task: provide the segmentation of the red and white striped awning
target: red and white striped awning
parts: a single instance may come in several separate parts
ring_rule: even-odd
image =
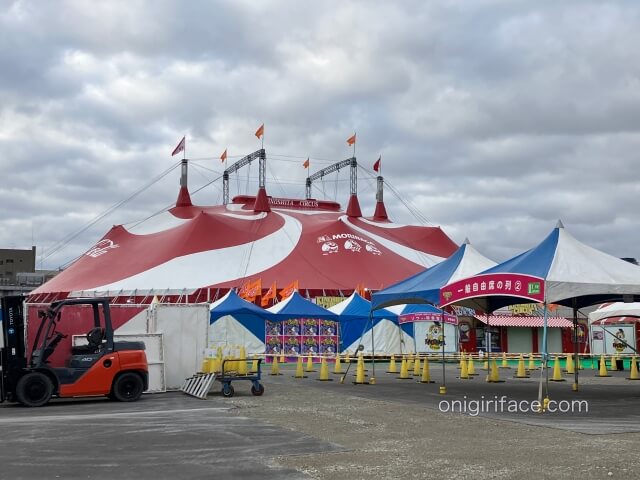
[[[603,325],[620,324],[628,324],[640,322],[640,317],[632,316],[618,316],[614,317],[608,317],[601,320],[596,320],[591,323],[594,325],[600,325],[605,324]]]
[[[510,316],[496,315],[494,316],[489,316],[488,323],[491,326],[516,327],[543,327],[544,317],[540,316]],[[568,328],[572,327],[572,322],[564,317],[547,317],[547,323],[548,327],[557,328]],[[483,316],[479,316],[478,319],[486,324],[487,322],[487,317]]]

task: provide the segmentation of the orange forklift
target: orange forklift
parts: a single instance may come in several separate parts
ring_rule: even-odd
[[[0,351],[0,364],[2,368],[0,380],[0,401],[18,402],[29,407],[44,406],[53,397],[107,396],[112,399],[125,402],[137,401],[148,387],[148,365],[143,341],[114,341],[108,298],[83,298],[62,300],[50,304],[48,309],[38,311],[39,323],[29,356],[26,347],[23,297],[5,297],[1,300],[3,345]],[[69,352],[62,355],[63,366],[53,366],[50,360],[60,343],[71,334],[65,324],[64,308],[74,306],[90,306],[92,311],[93,327],[87,332],[81,332],[85,340],[82,345],[72,346]]]

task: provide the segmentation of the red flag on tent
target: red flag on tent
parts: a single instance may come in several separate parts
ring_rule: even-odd
[[[225,150],[222,154],[220,158],[221,160],[221,162],[225,162],[227,158],[227,149],[225,149]]]
[[[175,148],[172,153],[171,156],[173,156],[180,152],[184,151],[185,147],[185,136],[183,136],[183,137],[179,143]]]
[[[381,164],[381,155],[376,162],[375,162],[373,166],[373,170],[376,172],[379,172]]]
[[[257,296],[259,296],[262,290],[261,284],[261,280],[260,278],[250,284],[247,294],[247,299],[252,302],[253,302]]]
[[[238,296],[242,298],[246,298],[248,290],[249,290],[251,283],[250,281],[246,281],[242,286],[239,291],[238,294]]]
[[[248,281],[244,283],[238,295],[243,298],[249,301],[254,301],[256,296],[260,295],[261,289],[261,280],[260,278],[255,281]]]
[[[276,282],[273,282],[271,286],[264,296],[262,296],[261,302],[261,306],[264,307],[268,305],[269,301],[276,298]]]
[[[298,280],[295,280],[281,290],[280,295],[281,299],[285,299],[286,298],[293,294],[293,292],[298,290]]]
[[[347,144],[350,146],[355,144],[356,142],[356,136],[355,132],[352,136],[347,139]]]
[[[303,162],[303,166],[305,169],[309,168],[310,164],[309,158],[308,157],[304,163]]]
[[[261,138],[263,136],[264,132],[264,123],[256,130],[255,135],[257,138]]]

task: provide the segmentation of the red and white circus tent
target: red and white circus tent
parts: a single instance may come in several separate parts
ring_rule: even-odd
[[[438,227],[402,225],[389,222],[383,205],[378,205],[374,217],[361,217],[357,197],[351,196],[346,213],[336,202],[268,197],[264,188],[259,189],[257,197],[239,196],[227,205],[209,206],[193,205],[186,186],[182,186],[175,207],[140,223],[115,226],[68,268],[33,292],[29,301],[42,302],[67,296],[96,295],[114,297],[128,296],[138,298],[163,296],[169,301],[204,301],[214,298],[227,289],[239,287],[248,281],[260,281],[264,291],[275,282],[279,290],[294,281],[300,290],[312,296],[350,293],[357,286],[378,290],[436,264],[453,253],[458,246]]]

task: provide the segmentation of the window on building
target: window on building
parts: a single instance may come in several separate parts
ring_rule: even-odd
[[[7,264],[14,263],[14,260],[12,259],[7,259],[6,262]]]
[[[0,260],[0,265],[3,265],[4,261],[5,260]]]

